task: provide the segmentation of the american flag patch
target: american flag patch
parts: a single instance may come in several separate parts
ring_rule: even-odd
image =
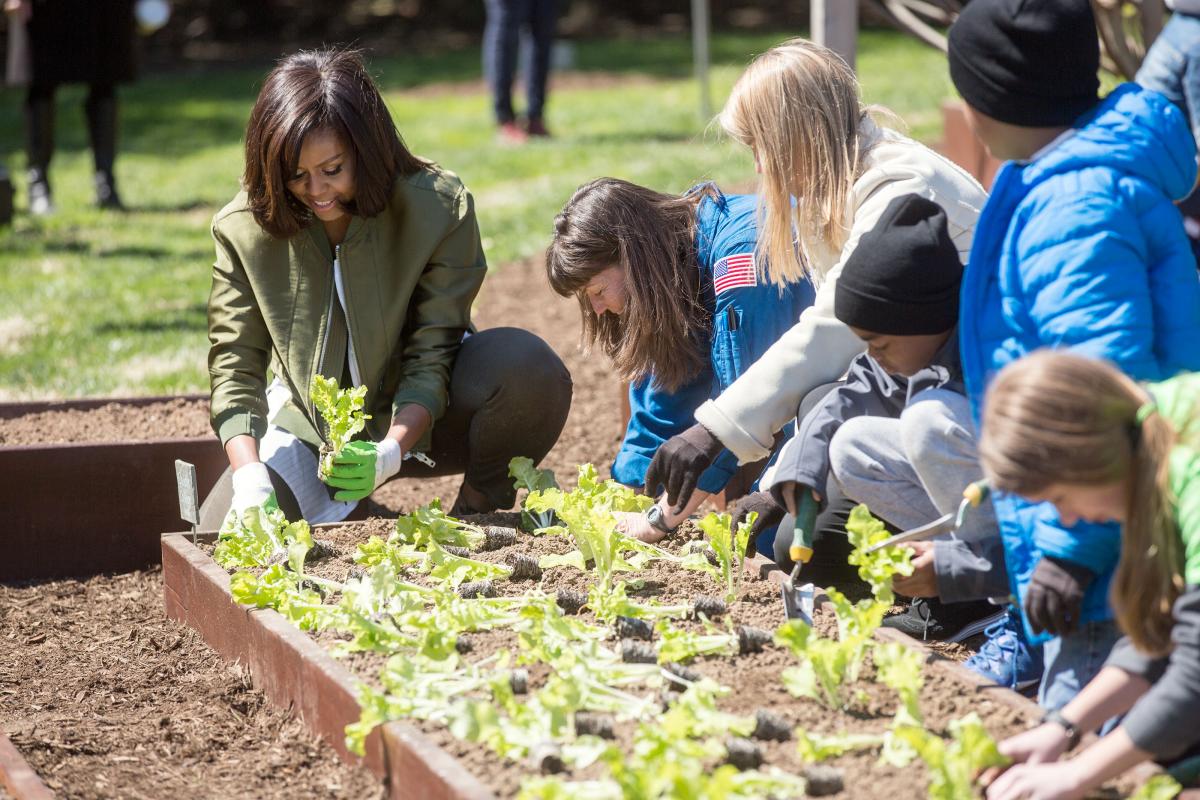
[[[727,290],[735,288],[757,286],[757,280],[753,252],[730,255],[719,260],[714,267],[714,286],[715,294],[719,294]]]

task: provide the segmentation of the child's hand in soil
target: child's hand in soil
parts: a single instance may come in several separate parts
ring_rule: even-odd
[[[1055,762],[1068,750],[1069,738],[1063,726],[1052,723],[1045,723],[1008,738],[999,744],[1000,752],[1017,763],[1039,764]],[[1008,768],[1004,767],[993,767],[984,771],[979,778],[980,785],[985,788],[991,787]],[[988,797],[993,796],[989,790]],[[997,791],[1001,791],[1004,784]]]
[[[936,574],[934,566],[934,542],[910,542],[905,545],[914,551],[914,556],[912,560],[913,571],[910,576],[895,576],[892,581],[895,592],[911,597],[935,597],[939,594],[936,581]]]
[[[656,543],[665,537],[666,533],[652,526],[643,512],[614,512],[617,520],[617,529],[623,534],[647,543]]]

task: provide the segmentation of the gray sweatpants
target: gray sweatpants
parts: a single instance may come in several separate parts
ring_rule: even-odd
[[[966,485],[982,477],[967,397],[945,389],[928,389],[915,396],[899,417],[855,417],[842,424],[830,442],[830,471],[845,495],[868,506],[873,514],[904,530],[917,527],[958,509]],[[962,528],[953,537],[945,536],[935,542],[935,567],[940,598],[947,603],[1009,595],[1001,539],[990,499],[967,514]]]

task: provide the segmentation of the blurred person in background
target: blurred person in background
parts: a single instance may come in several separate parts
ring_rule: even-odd
[[[80,83],[89,86],[84,108],[94,161],[96,202],[101,209],[123,209],[114,176],[117,132],[116,84],[133,80],[137,76],[134,49],[135,23],[133,0],[4,0],[10,24],[24,24],[29,44],[28,74],[15,81],[11,74],[8,82],[27,85],[25,112],[29,207],[32,214],[45,215],[55,211],[48,170],[54,149],[55,91],[61,84]]]
[[[549,137],[544,121],[547,82],[558,12],[558,0],[485,0],[487,13],[483,42],[483,71],[489,86],[500,141],[510,144],[522,144],[530,136]],[[519,123],[512,104],[512,86],[518,63],[519,46],[524,38],[528,55],[525,78],[527,105],[524,126]]]

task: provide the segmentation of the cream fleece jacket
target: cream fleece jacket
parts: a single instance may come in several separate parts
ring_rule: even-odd
[[[939,203],[947,213],[949,231],[964,264],[970,251],[976,222],[988,195],[966,171],[924,146],[868,119],[861,125],[860,136],[866,150],[863,173],[852,186],[850,234],[840,252],[810,243],[807,248],[816,295],[814,304],[801,313],[798,322],[720,396],[702,404],[694,417],[745,464],[768,456],[776,433],[796,415],[801,401],[810,390],[841,378],[852,359],[864,350],[863,342],[834,316],[834,288],[846,257],[856,248],[860,238],[873,228],[891,199],[913,192]]]

